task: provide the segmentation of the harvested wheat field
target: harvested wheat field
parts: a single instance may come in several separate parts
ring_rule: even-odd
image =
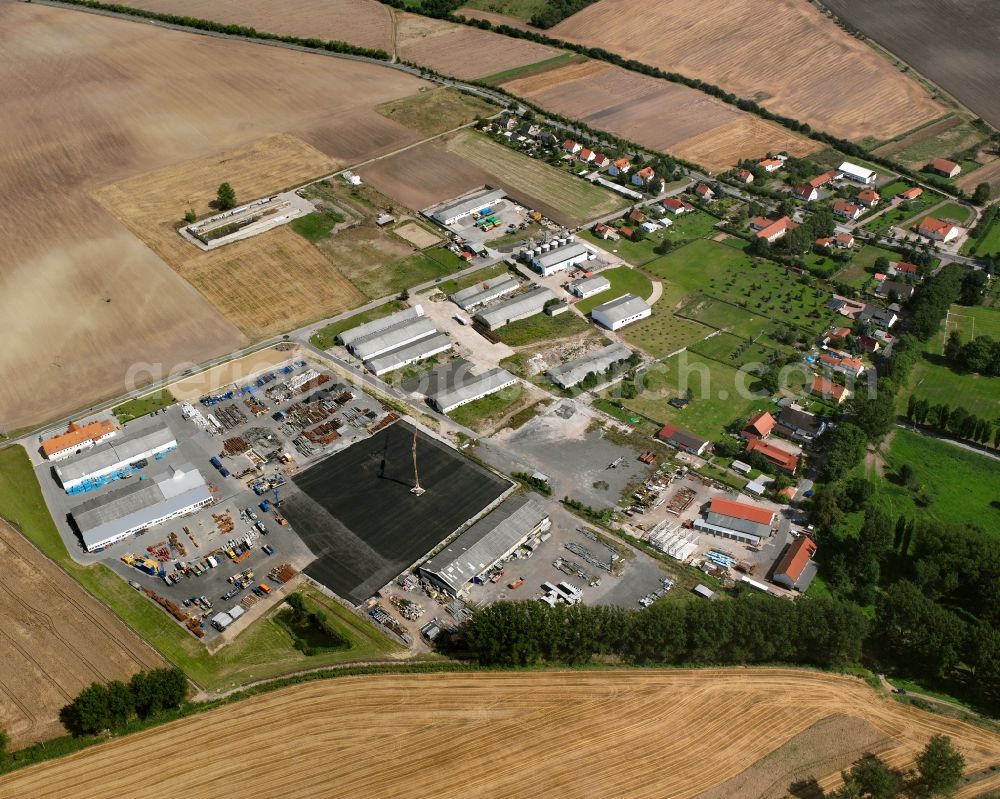
[[[166,666],[159,654],[36,549],[14,528],[0,519],[0,560],[5,564],[0,585],[0,639],[3,651],[3,666],[0,670],[0,728],[10,733],[14,749],[65,733],[58,719],[58,712],[92,681],[126,680],[139,670]]]
[[[11,346],[0,347],[0,373],[9,377],[0,384],[0,430],[10,430],[41,422],[125,390],[125,373],[134,362],[160,363],[167,372],[177,363],[202,362],[247,342],[242,332],[92,199],[94,190],[130,177],[247,144],[278,132],[292,132],[338,162],[363,157],[379,148],[414,141],[419,134],[377,114],[372,106],[416,92],[428,83],[378,66],[168,30],[71,10],[21,3],[0,4],[0,168],[0,236],[5,244],[0,252],[0,311]],[[193,187],[179,196],[201,201],[205,187]],[[288,259],[297,257],[302,241],[287,243]],[[170,219],[179,219],[185,207],[170,207]],[[138,201],[144,201],[149,187],[137,185]],[[294,182],[283,176],[271,190]]]
[[[466,797],[473,785],[477,794],[492,797],[533,795],[689,799],[735,777],[757,761],[826,720],[844,736],[825,745],[824,758],[834,758],[838,743],[849,754],[867,743],[878,744],[890,765],[906,767],[934,732],[949,734],[973,771],[1000,761],[1000,737],[979,728],[910,708],[876,696],[866,684],[853,678],[789,669],[722,669],[702,670],[483,673],[350,677],[290,687],[110,743],[0,779],[8,795],[46,799],[74,794],[94,799],[212,799],[229,795],[235,782],[280,785],[282,797],[361,796],[373,799],[427,792],[439,797]],[[192,750],[212,768],[177,768],[164,780],[137,780],[133,768],[153,750],[162,763],[181,763]],[[825,787],[838,781],[832,759],[813,773]],[[240,748],[255,755],[233,759],[233,731],[240,730]]]
[[[397,11],[397,52],[400,58],[429,67],[444,74],[463,79],[475,79],[558,56],[562,51],[523,39],[516,39],[477,28]]]
[[[249,336],[257,339],[360,305],[365,299],[339,270],[312,245],[285,225],[260,235],[205,252],[183,239],[174,228],[186,208],[193,207],[199,216],[213,213],[208,205],[221,181],[229,181],[244,200],[259,197],[334,171],[339,164],[297,138],[278,134],[241,148],[131,178],[95,191],[95,198],[180,275],[203,294],[214,307]]]
[[[821,148],[819,143],[741,111],[705,94],[678,84],[641,75],[598,61],[568,64],[536,75],[513,79],[502,84],[505,89],[556,113],[585,121],[590,125],[629,139],[650,148],[670,153],[715,171],[727,169],[743,158],[759,158],[770,152],[785,150],[794,155],[805,155]]]
[[[125,0],[122,4],[153,11],[194,17],[223,23],[247,26],[263,32],[327,40],[338,40],[364,47],[392,52],[392,31],[391,8],[374,0],[282,0],[280,7],[267,0],[212,0],[211,4],[200,0]]]
[[[707,0],[695,4],[686,0],[665,0],[651,5],[634,0],[600,0],[556,26],[551,33],[560,39],[601,47],[648,64],[713,83],[744,98],[756,100],[773,112],[782,114],[846,139],[890,138],[942,114],[943,110],[917,82],[902,74],[873,49],[843,31],[812,4],[798,0],[774,0],[763,10],[758,0]]]

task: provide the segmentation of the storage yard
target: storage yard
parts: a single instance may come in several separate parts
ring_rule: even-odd
[[[1000,779],[988,769],[996,763],[1000,739],[995,732],[880,698],[859,678],[792,669],[731,669],[538,672],[359,676],[307,683],[264,694],[8,776],[4,785],[14,796],[56,796],[81,789],[92,799],[209,799],[232,790],[235,778],[248,784],[278,784],[289,798],[335,795],[396,796],[410,794],[415,783],[433,785],[436,797],[467,797],[469,774],[483,796],[517,796],[529,785],[533,794],[560,796],[579,791],[598,797],[627,796],[636,799],[688,799],[725,784],[765,758],[775,793],[783,793],[792,782],[813,775],[825,791],[837,787],[841,771],[867,749],[875,749],[891,768],[908,768],[933,733],[948,734],[967,760],[967,770],[983,776],[960,796],[968,798],[1000,785]],[[133,766],[155,751],[160,758],[180,761],[193,749],[207,762],[232,765],[210,769],[177,769],[168,780],[137,780]],[[286,743],[281,757],[233,757],[233,730],[239,730],[241,749],[266,753],[277,739]],[[333,746],[350,768],[330,768],[329,754]],[[384,745],[391,740],[406,743],[387,758]],[[754,796],[749,787],[730,788],[729,796]],[[650,757],[650,741],[670,742]],[[725,709],[716,724],[705,722]]]

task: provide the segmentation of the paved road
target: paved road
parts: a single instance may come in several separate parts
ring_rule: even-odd
[[[927,428],[905,422],[897,422],[896,427],[908,430],[924,436],[948,443],[958,448],[973,452],[996,461],[1000,461],[1000,455],[984,447],[957,440]]]

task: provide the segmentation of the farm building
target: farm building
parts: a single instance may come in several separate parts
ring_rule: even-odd
[[[463,593],[468,583],[492,569],[497,562],[508,556],[535,534],[546,531],[550,526],[549,518],[541,507],[529,496],[517,495],[509,498],[461,534],[442,551],[424,563],[419,570],[420,575],[442,590],[455,596]]]
[[[782,436],[806,442],[812,441],[819,437],[826,429],[826,423],[819,416],[793,407],[787,407],[782,409],[778,416],[775,431]]]
[[[768,411],[761,411],[750,418],[740,435],[745,439],[758,438],[764,438],[768,437],[775,427],[775,419]]]
[[[736,540],[753,545],[758,545],[766,538],[770,536],[775,517],[775,512],[759,506],[732,500],[722,496],[716,496],[712,500],[705,518],[694,521],[694,529],[715,535]]]
[[[823,186],[827,183],[837,178],[839,174],[836,170],[831,170],[809,180],[808,184],[815,188],[819,188]]]
[[[942,158],[933,158],[930,164],[930,170],[948,178],[956,177],[961,171],[961,167],[957,162]]]
[[[758,453],[781,470],[789,474],[794,474],[798,466],[798,456],[773,444],[766,442],[759,438],[752,438],[747,441],[746,452],[751,453]]]
[[[579,383],[591,372],[602,373],[609,367],[614,364],[625,360],[632,356],[632,351],[627,347],[619,343],[615,343],[549,370],[547,374],[550,379],[562,388],[567,389]]]
[[[867,185],[872,184],[877,180],[877,173],[872,170],[844,161],[837,170],[843,176],[855,182]]]
[[[504,369],[497,367],[477,376],[469,376],[459,385],[454,385],[443,387],[428,397],[432,405],[441,413],[446,414],[456,408],[516,384],[517,378]]]
[[[673,424],[667,424],[657,434],[658,439],[679,450],[700,456],[707,450],[711,442]]]
[[[435,331],[433,334],[403,346],[392,349],[377,356],[365,360],[365,367],[374,374],[379,376],[446,351],[452,348],[451,341],[445,333]]]
[[[71,423],[66,432],[52,437],[43,442],[41,448],[43,453],[48,460],[55,461],[68,457],[84,449],[88,449],[117,434],[117,429],[112,422],[105,420],[91,422],[81,426]]]
[[[431,218],[446,227],[450,226],[474,213],[487,209],[492,204],[506,196],[504,191],[500,190],[485,189],[468,197],[443,206],[434,211],[430,214]]]
[[[810,393],[815,396],[841,404],[849,396],[849,392],[844,386],[837,384],[825,377],[816,376],[810,388]]]
[[[958,237],[960,230],[958,227],[929,216],[920,223],[917,231],[920,235],[930,239],[944,243],[949,242]]]
[[[496,330],[512,322],[532,316],[542,312],[546,303],[557,297],[549,288],[540,287],[506,300],[496,305],[483,309],[474,318],[490,330]]]
[[[636,321],[649,317],[651,313],[651,307],[641,298],[632,294],[627,294],[594,308],[591,313],[592,319],[599,324],[613,331],[618,330]]]
[[[817,566],[812,559],[817,549],[815,542],[806,536],[801,536],[793,541],[786,549],[774,567],[773,581],[778,584],[800,592],[806,592],[817,572]]]
[[[73,508],[70,513],[88,552],[99,550],[133,534],[171,519],[186,515],[213,503],[213,496],[199,471],[193,465],[186,463],[158,476],[152,480],[136,481],[89,500]]]
[[[574,295],[582,299],[589,297],[607,290],[611,288],[610,282],[604,276],[596,275],[596,276],[581,279],[570,284],[569,289]]]
[[[133,474],[136,470],[135,465],[153,457],[157,459],[167,452],[176,449],[177,441],[167,425],[160,425],[151,429],[129,432],[111,441],[107,447],[88,452],[77,459],[55,468],[55,473],[67,494],[86,492],[123,477]]]
[[[374,320],[342,332],[338,336],[339,340],[350,349],[357,342],[361,341],[379,332],[393,327],[405,321],[424,316],[421,305],[416,306],[399,311],[382,318]]]
[[[902,200],[907,201],[915,199],[923,194],[923,190],[921,187],[913,187],[901,192],[897,196]]]
[[[515,292],[520,286],[519,280],[510,275],[501,275],[481,282],[452,294],[449,298],[461,308],[466,311],[471,311],[487,303]]]
[[[533,269],[545,277],[581,264],[594,257],[592,252],[583,244],[569,239],[565,245],[554,247],[532,257],[530,263]]]

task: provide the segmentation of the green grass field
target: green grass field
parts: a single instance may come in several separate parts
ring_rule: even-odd
[[[996,340],[1000,340],[1000,309],[983,305],[970,307],[957,304],[953,304],[950,309],[947,324],[947,333],[957,329],[963,341],[967,341],[977,336],[988,336]]]
[[[982,132],[968,122],[963,122],[940,132],[916,142],[892,155],[893,159],[913,169],[921,169],[935,157],[951,158],[952,155],[982,142],[986,137]]]
[[[352,644],[349,648],[309,658],[294,649],[290,635],[269,619],[276,609],[254,622],[232,643],[215,655],[209,655],[203,644],[149,600],[142,596],[104,565],[80,566],[71,559],[43,500],[40,488],[25,450],[18,445],[0,450],[0,516],[17,525],[28,538],[72,577],[205,689],[215,689],[289,673],[306,668],[347,662],[385,659],[401,649],[363,619],[310,589],[312,599],[324,606],[330,622]]]
[[[971,524],[1000,535],[1000,464],[986,457],[908,430],[896,429],[887,458],[886,479],[880,482],[878,493],[891,510],[892,515],[929,516],[948,522]],[[904,462],[912,467],[921,487],[916,494],[893,479]],[[921,494],[931,501],[925,506],[917,507],[916,495]]]
[[[479,81],[491,85],[498,85],[520,78],[535,75],[573,63],[582,63],[588,60],[585,56],[573,53],[565,53],[537,62],[505,70],[479,79]],[[468,7],[481,7],[470,3]],[[488,0],[491,4],[493,0]]]
[[[432,291],[438,289],[447,295],[449,295],[478,283],[503,274],[508,271],[507,266],[503,263],[499,263],[464,276],[444,281],[438,284],[433,288],[426,289],[426,291]]]
[[[404,98],[379,105],[375,109],[378,113],[403,125],[417,130],[426,136],[435,135],[498,112],[499,108],[493,104],[477,96],[467,94],[451,88],[440,88],[415,94]]]
[[[602,271],[599,275],[608,279],[611,284],[610,288],[600,293],[579,301],[575,306],[578,311],[585,314],[589,313],[594,307],[629,293],[637,295],[644,299],[648,299],[651,295],[653,290],[652,284],[648,277],[639,271],[623,266]]]
[[[554,317],[544,313],[540,313],[528,318],[513,322],[493,332],[499,340],[511,347],[519,347],[547,340],[567,337],[587,332],[590,327],[584,319],[571,310]]]
[[[493,141],[480,133],[464,129],[448,141],[447,148],[471,163],[500,178],[517,191],[521,191],[561,212],[565,218],[575,226],[595,218],[610,214],[627,206],[626,199],[589,183],[539,160],[531,158]]]
[[[398,300],[393,300],[376,308],[330,324],[322,328],[310,337],[310,342],[315,346],[321,349],[328,349],[335,345],[337,336],[342,332],[365,323],[379,319],[409,307],[405,302]]]
[[[923,194],[913,200],[905,201],[888,211],[871,220],[863,225],[864,229],[872,232],[881,233],[886,231],[893,226],[900,226],[908,220],[924,212],[932,205],[940,201],[941,196],[925,190]],[[899,185],[901,190],[907,188],[906,184],[898,182],[894,186]],[[883,194],[886,203],[891,197],[887,194]]]
[[[514,17],[527,21],[535,14],[546,9],[549,4],[547,0],[470,0],[464,4],[467,8],[489,11]]]
[[[991,256],[996,258],[1000,253],[1000,219],[995,219],[982,237],[978,239],[970,239],[963,245],[962,252],[968,254],[981,257]]]
[[[435,247],[428,250],[416,253],[400,261],[385,265],[381,270],[370,270],[352,278],[352,282],[366,295],[372,297],[382,297],[399,293],[406,289],[453,273],[468,267],[467,263],[445,247]]]
[[[922,213],[907,224],[907,228],[916,230],[922,221],[929,216],[944,221],[951,222],[960,226],[965,226],[971,216],[972,211],[967,207],[955,202],[948,202],[942,204],[926,213]]]
[[[695,343],[690,346],[688,351],[723,363],[738,368],[747,364],[758,363],[768,364],[774,361],[779,354],[775,348],[757,342],[747,345],[748,338],[724,332],[715,336]]]
[[[145,396],[130,400],[114,408],[113,412],[119,422],[124,423],[146,415],[174,404],[176,400],[168,389],[162,389]]]
[[[332,210],[328,210],[324,212],[314,212],[295,219],[289,223],[289,227],[297,233],[312,243],[316,242],[328,236],[335,225],[344,221],[345,217],[341,214]]]
[[[604,240],[597,237],[590,231],[584,231],[581,235],[598,246],[612,252],[633,265],[642,266],[660,257],[654,250],[663,241],[679,242],[702,238],[713,232],[718,221],[715,217],[701,211],[697,211],[670,218],[674,221],[671,227],[645,234],[645,238],[639,241],[632,241],[623,237],[617,240]]]
[[[512,410],[524,397],[524,390],[521,385],[517,384],[511,387],[479,399],[455,409],[448,414],[455,421],[478,432],[482,432],[491,420],[495,420]]]
[[[619,334],[630,343],[657,357],[664,357],[703,338],[711,333],[711,329],[700,323],[677,316],[666,310],[661,310],[662,300],[648,318],[625,327]]]

